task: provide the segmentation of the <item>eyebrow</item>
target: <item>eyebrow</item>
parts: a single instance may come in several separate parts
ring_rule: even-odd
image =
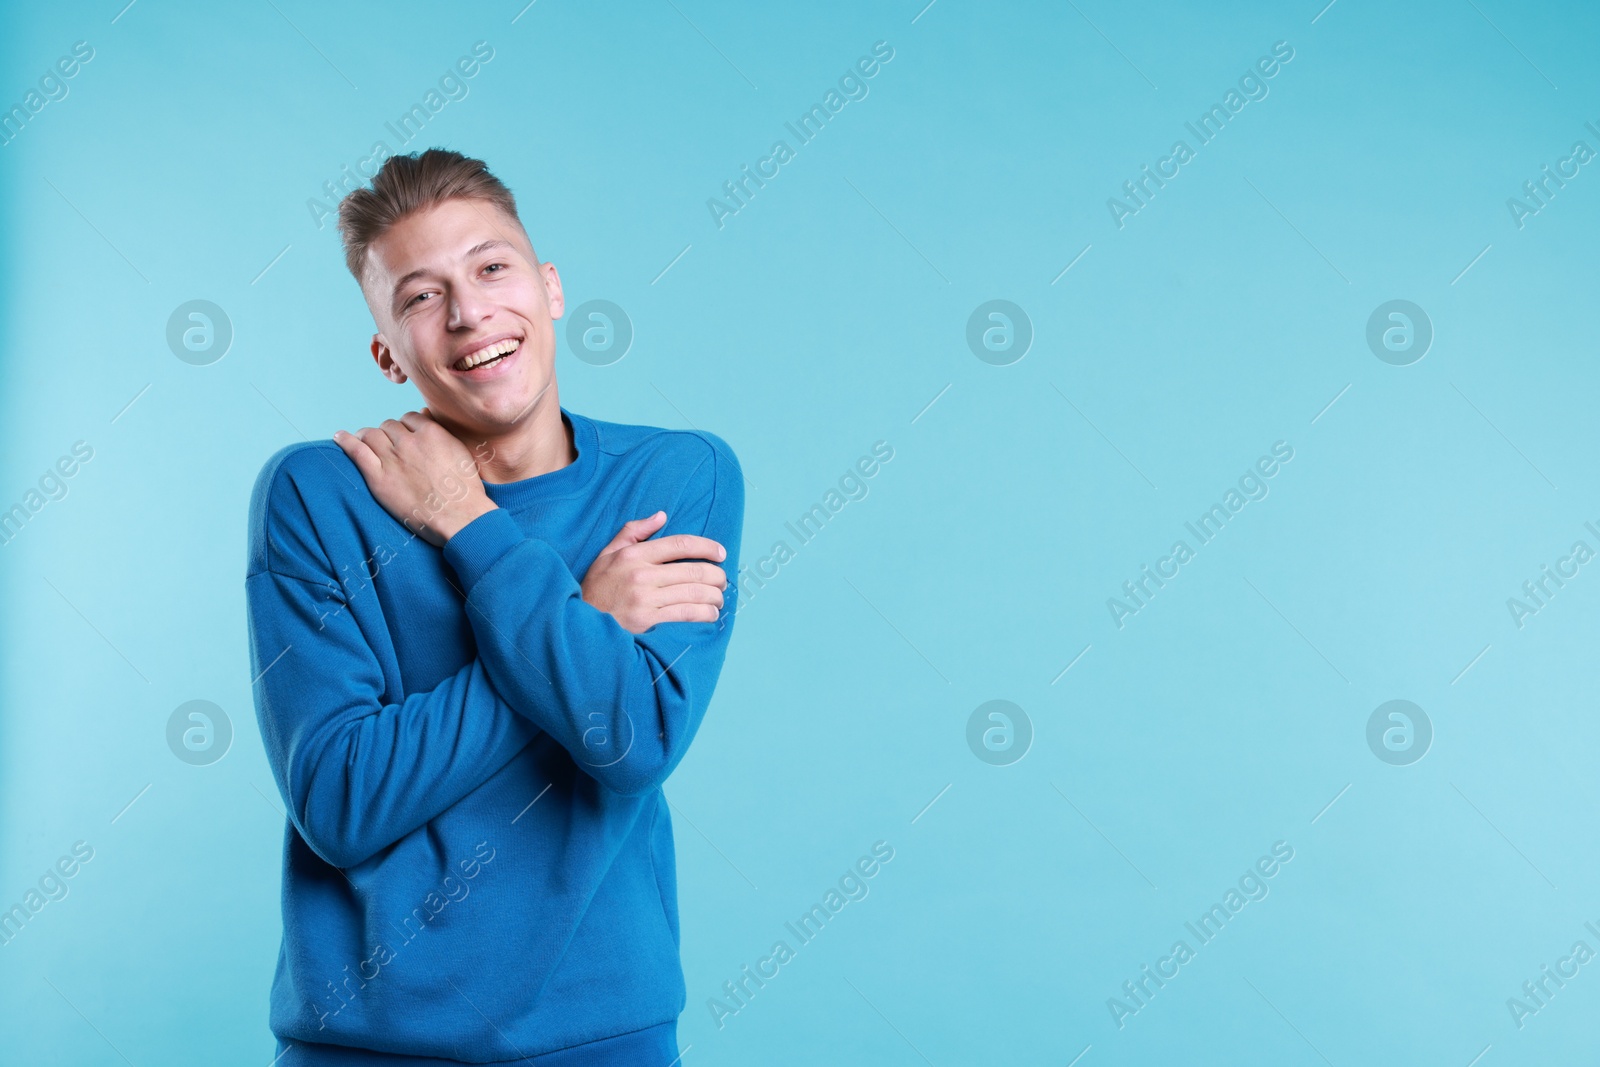
[[[515,251],[514,247],[507,241],[497,238],[493,238],[479,243],[464,253],[462,259],[469,259],[482,252],[495,247],[503,247]],[[398,298],[400,291],[411,282],[430,273],[428,268],[419,268],[408,273],[399,279],[392,288],[392,301]]]

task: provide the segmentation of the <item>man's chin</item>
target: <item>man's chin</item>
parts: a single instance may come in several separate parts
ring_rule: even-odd
[[[437,419],[459,437],[473,436],[479,439],[507,434],[527,424],[539,407],[545,392],[513,398],[501,397],[471,405],[452,408],[448,414],[442,413],[440,407],[430,406]]]
[[[537,388],[522,390],[518,397],[503,396],[495,397],[484,406],[483,415],[505,426],[514,426],[522,424],[540,408],[542,402],[547,396],[554,381],[553,377]]]

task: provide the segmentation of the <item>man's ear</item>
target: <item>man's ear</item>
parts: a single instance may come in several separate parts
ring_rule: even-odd
[[[554,264],[550,262],[540,263],[540,273],[545,287],[551,320],[559,319],[564,312],[564,295],[559,274]]]
[[[392,352],[382,334],[374,334],[371,344],[371,352],[380,370],[388,380],[397,384],[403,384],[409,379],[394,357]]]

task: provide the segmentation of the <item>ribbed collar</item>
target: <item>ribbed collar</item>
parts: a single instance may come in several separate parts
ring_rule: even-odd
[[[559,469],[517,481],[502,483],[484,482],[485,490],[490,499],[499,506],[515,509],[535,503],[568,497],[579,493],[588,486],[598,466],[599,439],[598,430],[592,420],[561,407],[564,424],[572,428],[573,443],[578,455],[574,461]]]

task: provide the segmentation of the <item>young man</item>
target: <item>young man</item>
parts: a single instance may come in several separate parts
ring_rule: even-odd
[[[640,1065],[665,1067],[677,1060],[676,1020],[684,1005],[671,816],[661,786],[695,736],[721,669],[734,620],[744,484],[736,456],[717,435],[597,421],[559,407],[553,322],[565,307],[556,266],[538,260],[507,189],[477,160],[433,150],[388,159],[370,187],[351,192],[339,209],[347,260],[377,324],[371,353],[389,381],[414,383],[428,406],[376,427],[283,448],[262,469],[251,500],[247,589],[256,707],[266,751],[287,809],[282,900],[284,935],[271,992],[270,1026],[280,1041],[277,1065]]]

